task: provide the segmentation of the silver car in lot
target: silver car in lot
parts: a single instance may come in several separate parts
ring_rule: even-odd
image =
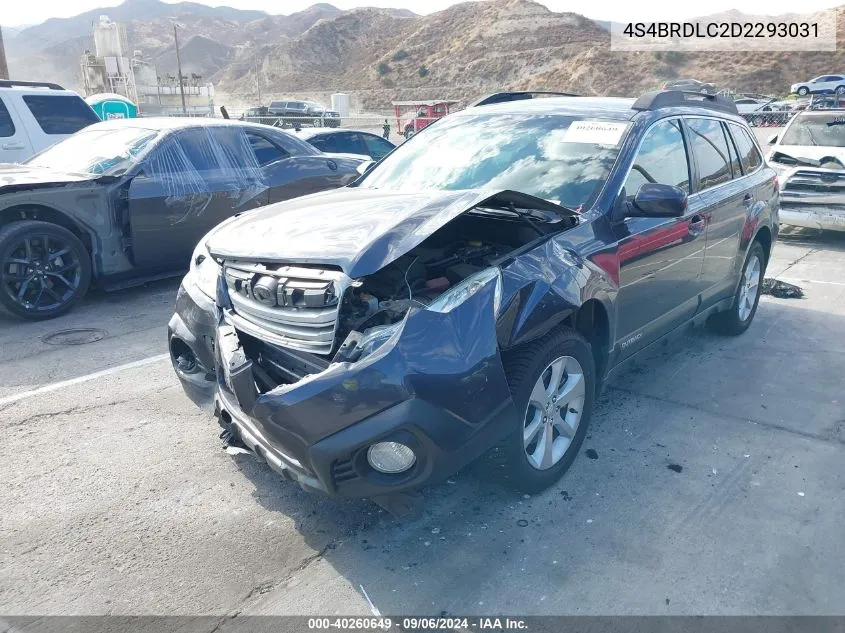
[[[769,143],[772,147],[768,155],[768,163],[778,172],[781,194],[780,219],[782,223],[796,226],[839,231],[845,231],[845,110],[808,110],[795,115],[780,134],[769,137]]]

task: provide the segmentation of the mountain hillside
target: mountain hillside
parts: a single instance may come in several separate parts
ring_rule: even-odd
[[[286,16],[189,3],[166,4],[157,0],[128,0],[118,7],[91,11],[67,20],[56,19],[25,29],[7,42],[10,71],[15,78],[51,80],[78,87],[78,59],[83,50],[92,46],[91,25],[102,13],[126,24],[130,49],[139,50],[157,66],[160,75],[176,73],[172,20],[179,21],[181,54],[185,72],[201,75],[227,95],[227,105],[254,105],[260,83],[263,100],[301,93],[326,95],[337,90],[352,93],[356,103],[370,108],[385,108],[392,99],[453,98],[467,101],[489,92],[512,88],[557,90],[596,95],[633,95],[659,86],[669,78],[692,77],[738,91],[783,93],[792,82],[845,68],[845,8],[837,8],[839,49],[835,52],[801,53],[744,52],[712,53],[610,52],[609,23],[599,23],[575,13],[556,13],[531,0],[489,0],[459,4],[421,17],[405,10],[364,8],[343,11],[325,2]]]

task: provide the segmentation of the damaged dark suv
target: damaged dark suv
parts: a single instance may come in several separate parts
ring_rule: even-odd
[[[212,404],[228,445],[246,447],[306,489],[343,497],[369,497],[396,512],[416,488],[445,478],[498,443],[509,459],[514,479],[525,491],[538,491],[554,483],[570,466],[585,436],[596,394],[612,372],[637,353],[685,325],[705,321],[727,335],[746,331],[755,314],[765,267],[778,232],[776,175],[761,159],[760,149],[733,105],[715,96],[666,91],[631,99],[560,97],[538,99],[531,93],[499,94],[443,119],[392,152],[353,185],[244,213],[216,227],[197,246],[168,329],[173,365],[188,395],[198,404]]]

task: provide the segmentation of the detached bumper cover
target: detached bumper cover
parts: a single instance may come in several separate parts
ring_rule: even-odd
[[[370,356],[358,362],[330,364],[326,370],[258,394],[252,374],[252,361],[245,355],[237,330],[224,322],[213,301],[188,284],[180,290],[177,307],[168,327],[172,353],[184,340],[198,360],[191,372],[182,371],[174,359],[174,368],[188,395],[201,406],[214,403],[222,424],[235,426],[244,442],[272,466],[307,489],[337,496],[368,497],[411,489],[444,479],[480,455],[512,430],[516,413],[497,348],[496,325],[492,308],[494,285],[490,283],[448,314],[419,309],[411,310],[397,335]],[[418,457],[412,469],[391,476],[376,472],[367,464],[366,451],[373,442],[390,440],[406,443]]]

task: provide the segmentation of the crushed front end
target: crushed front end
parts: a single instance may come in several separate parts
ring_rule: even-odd
[[[481,242],[467,242],[443,250],[421,247],[364,280],[352,280],[339,270],[316,266],[293,266],[224,260],[213,299],[200,288],[197,266],[184,280],[168,330],[174,368],[189,396],[199,405],[212,405],[222,427],[278,471],[309,490],[347,497],[378,497],[444,479],[491,447],[511,429],[516,414],[497,347],[496,315],[501,299],[501,272],[489,263],[503,247]]]
[[[829,169],[798,168],[789,170],[782,170],[781,177],[783,181],[780,197],[780,208],[779,217],[782,222],[789,225],[827,230],[845,231],[845,172],[840,169]]]

